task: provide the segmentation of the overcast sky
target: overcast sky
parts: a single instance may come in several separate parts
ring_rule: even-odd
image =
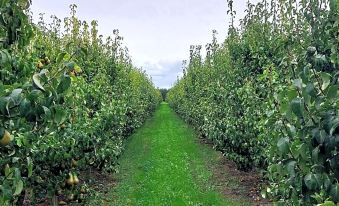
[[[181,74],[181,67],[182,61],[188,58],[190,45],[204,45],[211,41],[213,28],[218,31],[218,37],[219,41],[223,41],[226,37],[229,19],[226,14],[227,10],[227,4],[226,0],[99,0],[95,1],[91,0],[58,0],[54,1],[40,0],[34,0],[31,7],[36,21],[39,13],[45,13],[46,18],[53,14],[62,19],[70,14],[69,5],[74,3],[78,6],[77,15],[80,19],[88,21],[97,20],[99,25],[99,33],[107,36],[112,34],[113,29],[119,29],[120,33],[124,38],[124,43],[129,49],[134,65],[145,69],[148,74],[152,76],[153,81],[156,86],[162,88],[169,88]],[[245,0],[240,0],[234,2],[238,17],[242,16],[245,8]]]

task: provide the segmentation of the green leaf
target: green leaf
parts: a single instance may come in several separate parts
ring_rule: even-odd
[[[327,73],[323,72],[322,73],[321,71],[320,76],[322,80],[322,82],[321,89],[324,90],[330,85],[331,79],[331,75]]]
[[[8,101],[8,97],[0,97],[0,113],[5,114],[7,110]]]
[[[0,61],[2,65],[3,65],[11,61],[11,57],[7,50],[2,50],[0,51],[1,55],[1,61]]]
[[[59,93],[63,93],[64,92],[70,87],[71,83],[71,79],[68,75],[64,75],[61,79],[61,80],[57,88],[57,92]]]
[[[339,117],[335,118],[335,119],[331,121],[330,125],[331,125],[330,131],[330,135],[334,135],[333,134],[337,129],[339,125]]]
[[[338,202],[339,202],[339,183],[336,183],[336,184],[332,186],[330,193],[331,197],[332,197],[333,201]]]
[[[56,64],[57,62],[58,64],[65,59],[68,59],[66,58],[70,55],[68,53],[64,52],[61,53],[60,52],[56,60]]]
[[[293,89],[289,89],[287,92],[287,96],[289,100],[291,100],[297,97],[298,95],[298,93],[296,89],[294,87]]]
[[[26,96],[29,101],[32,102],[36,102],[42,94],[42,91],[37,89],[33,89],[30,93],[29,92],[27,96]]]
[[[27,157],[27,163],[28,173],[28,177],[31,177],[32,176],[33,168],[33,163],[30,157]]]
[[[10,97],[12,101],[13,101],[15,105],[19,105],[22,99],[22,98],[21,94],[23,90],[21,89],[16,89],[14,90],[13,90],[9,97]]]
[[[303,103],[301,98],[297,97],[298,98],[295,98],[291,101],[290,106],[292,111],[297,117],[302,118],[303,116]]]
[[[21,95],[22,91],[22,89],[15,89],[11,92],[10,97],[12,98],[16,98]]]
[[[69,70],[70,71],[74,70],[76,64],[73,62],[67,62],[65,65]]]
[[[298,151],[300,156],[305,160],[307,160],[309,156],[308,153],[309,155],[308,149],[309,151],[307,144],[303,143],[302,143],[299,148]]]
[[[337,0],[330,0],[330,8],[332,12],[337,12],[337,9],[338,5]]]
[[[330,159],[330,164],[334,171],[335,170],[338,168],[339,168],[339,154],[335,155],[334,156],[334,157]]]
[[[319,156],[320,151],[318,147],[317,147],[313,149],[312,152],[312,161],[314,162],[318,162]]]
[[[330,85],[332,86],[328,87],[327,94],[327,98],[330,99],[338,98],[339,94],[339,85],[337,84],[335,85]]]
[[[51,117],[51,113],[50,109],[44,106],[42,106],[42,108],[44,112],[44,118],[45,120],[49,120]]]
[[[34,74],[33,77],[33,86],[38,89],[44,91],[45,91],[45,90],[41,83],[40,75],[38,74]]]
[[[317,93],[313,84],[312,83],[308,83],[310,84],[307,84],[306,89],[306,93],[310,95],[312,97],[316,97],[317,95]]]
[[[62,124],[66,119],[66,113],[65,109],[60,106],[58,107],[54,107],[54,119],[55,123],[60,124]]]
[[[289,124],[286,124],[286,126],[288,129],[287,128],[287,132],[289,136],[289,137],[293,138],[296,134],[296,129],[293,125]]]
[[[30,102],[26,99],[22,100],[24,101],[21,101],[19,109],[20,109],[20,111],[21,115],[25,116],[30,112],[31,106]]]
[[[283,155],[288,153],[289,151],[289,139],[287,138],[282,138],[278,141],[277,146],[279,150]]]
[[[293,80],[293,85],[299,89],[302,89],[303,86],[302,79],[298,78],[300,79],[297,79]]]
[[[4,175],[8,178],[12,178],[9,176],[11,173],[11,169],[8,164],[5,166],[4,172],[6,174]]]
[[[88,55],[88,52],[86,48],[82,47],[81,46],[81,51],[85,57],[86,56]]]
[[[297,163],[296,161],[292,160],[290,160],[286,165],[286,167],[288,172],[291,177],[295,177],[295,167]]]
[[[334,202],[330,201],[325,201],[324,203],[316,205],[319,206],[336,206],[336,204]]]
[[[312,46],[311,46],[307,48],[307,53],[309,56],[313,56],[316,52],[316,48]]]
[[[14,195],[18,195],[22,192],[23,188],[23,182],[21,179],[16,182]]]
[[[0,128],[0,136],[1,138],[4,134],[5,133],[5,129],[1,127]]]
[[[314,174],[310,173],[308,174],[304,177],[304,181],[306,186],[309,190],[314,190],[318,188],[320,186],[321,182],[321,175],[317,174]]]
[[[317,69],[320,70],[324,65],[325,64],[327,63],[326,56],[321,54],[317,54],[316,56],[315,54],[315,58],[314,61],[316,62],[314,62]]]

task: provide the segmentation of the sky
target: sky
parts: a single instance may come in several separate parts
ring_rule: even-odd
[[[59,0],[55,1],[37,0],[33,0],[31,8],[33,14],[33,18],[37,23],[39,13],[45,13],[45,17],[47,21],[49,16],[54,15],[61,19],[68,16],[70,12],[69,5],[74,3],[78,6],[77,11],[77,15],[79,19],[88,21],[97,20],[99,33],[105,36],[112,35],[113,29],[118,29],[123,38],[124,45],[128,47],[134,65],[143,68],[147,74],[151,76],[156,87],[163,88],[170,88],[174,83],[178,77],[182,76],[182,61],[188,59],[190,45],[205,45],[211,41],[212,37],[212,30],[217,30],[219,42],[222,42],[226,37],[229,20],[227,16],[227,4],[226,0],[99,0],[95,1],[87,0]],[[234,1],[234,6],[237,11],[237,16],[242,17],[245,6],[245,0]]]

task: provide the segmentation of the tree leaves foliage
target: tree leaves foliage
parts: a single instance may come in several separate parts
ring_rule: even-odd
[[[231,20],[228,36],[222,44],[217,43],[214,32],[212,43],[206,45],[206,57],[202,58],[200,52],[202,46],[192,46],[188,63],[184,64],[183,75],[169,92],[167,99],[176,112],[197,129],[203,137],[211,139],[217,149],[223,152],[225,156],[232,160],[243,170],[249,170],[256,167],[264,169],[266,177],[269,181],[268,189],[263,192],[279,205],[305,205],[338,203],[339,164],[338,93],[339,64],[338,19],[338,6],[336,2],[323,0],[319,1],[310,0],[294,1],[270,1],[264,0],[255,5],[248,2],[245,16],[238,27],[234,25],[234,13],[231,0],[228,3]]]

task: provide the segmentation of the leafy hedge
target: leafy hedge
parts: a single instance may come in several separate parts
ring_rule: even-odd
[[[207,55],[202,59],[200,52],[201,46],[191,46],[189,63],[184,66],[184,75],[168,93],[168,100],[171,106],[188,122],[194,126],[205,137],[212,140],[216,148],[224,153],[226,157],[236,162],[240,169],[247,170],[257,167],[265,169],[269,185],[262,195],[269,196],[280,205],[309,205],[324,202],[328,200],[339,203],[339,152],[338,82],[339,72],[338,6],[335,0],[273,1],[264,0],[255,5],[247,3],[246,16],[242,19],[239,27],[234,26],[235,11],[233,9],[233,1],[229,0],[228,5],[231,20],[228,36],[223,43],[219,45],[213,33],[213,42],[206,45]]]
[[[32,24],[26,13],[30,5],[30,0],[1,0],[0,5],[0,40],[0,144],[0,205],[19,204],[29,203],[35,205],[37,201],[46,197],[53,197],[57,194],[66,196],[69,201],[83,198],[85,186],[81,180],[81,171],[93,167],[103,170],[112,171],[118,158],[123,150],[123,140],[142,124],[145,120],[155,109],[161,100],[160,92],[153,85],[149,77],[142,71],[132,66],[127,50],[121,47],[121,40],[118,31],[114,30],[113,37],[109,37],[105,40],[98,34],[96,21],[92,21],[90,25],[84,21],[80,21],[76,16],[76,5],[71,5],[71,17],[64,19],[64,33],[61,27],[61,20],[56,17],[52,17],[51,24],[47,25],[41,16],[40,22],[36,25]]]

